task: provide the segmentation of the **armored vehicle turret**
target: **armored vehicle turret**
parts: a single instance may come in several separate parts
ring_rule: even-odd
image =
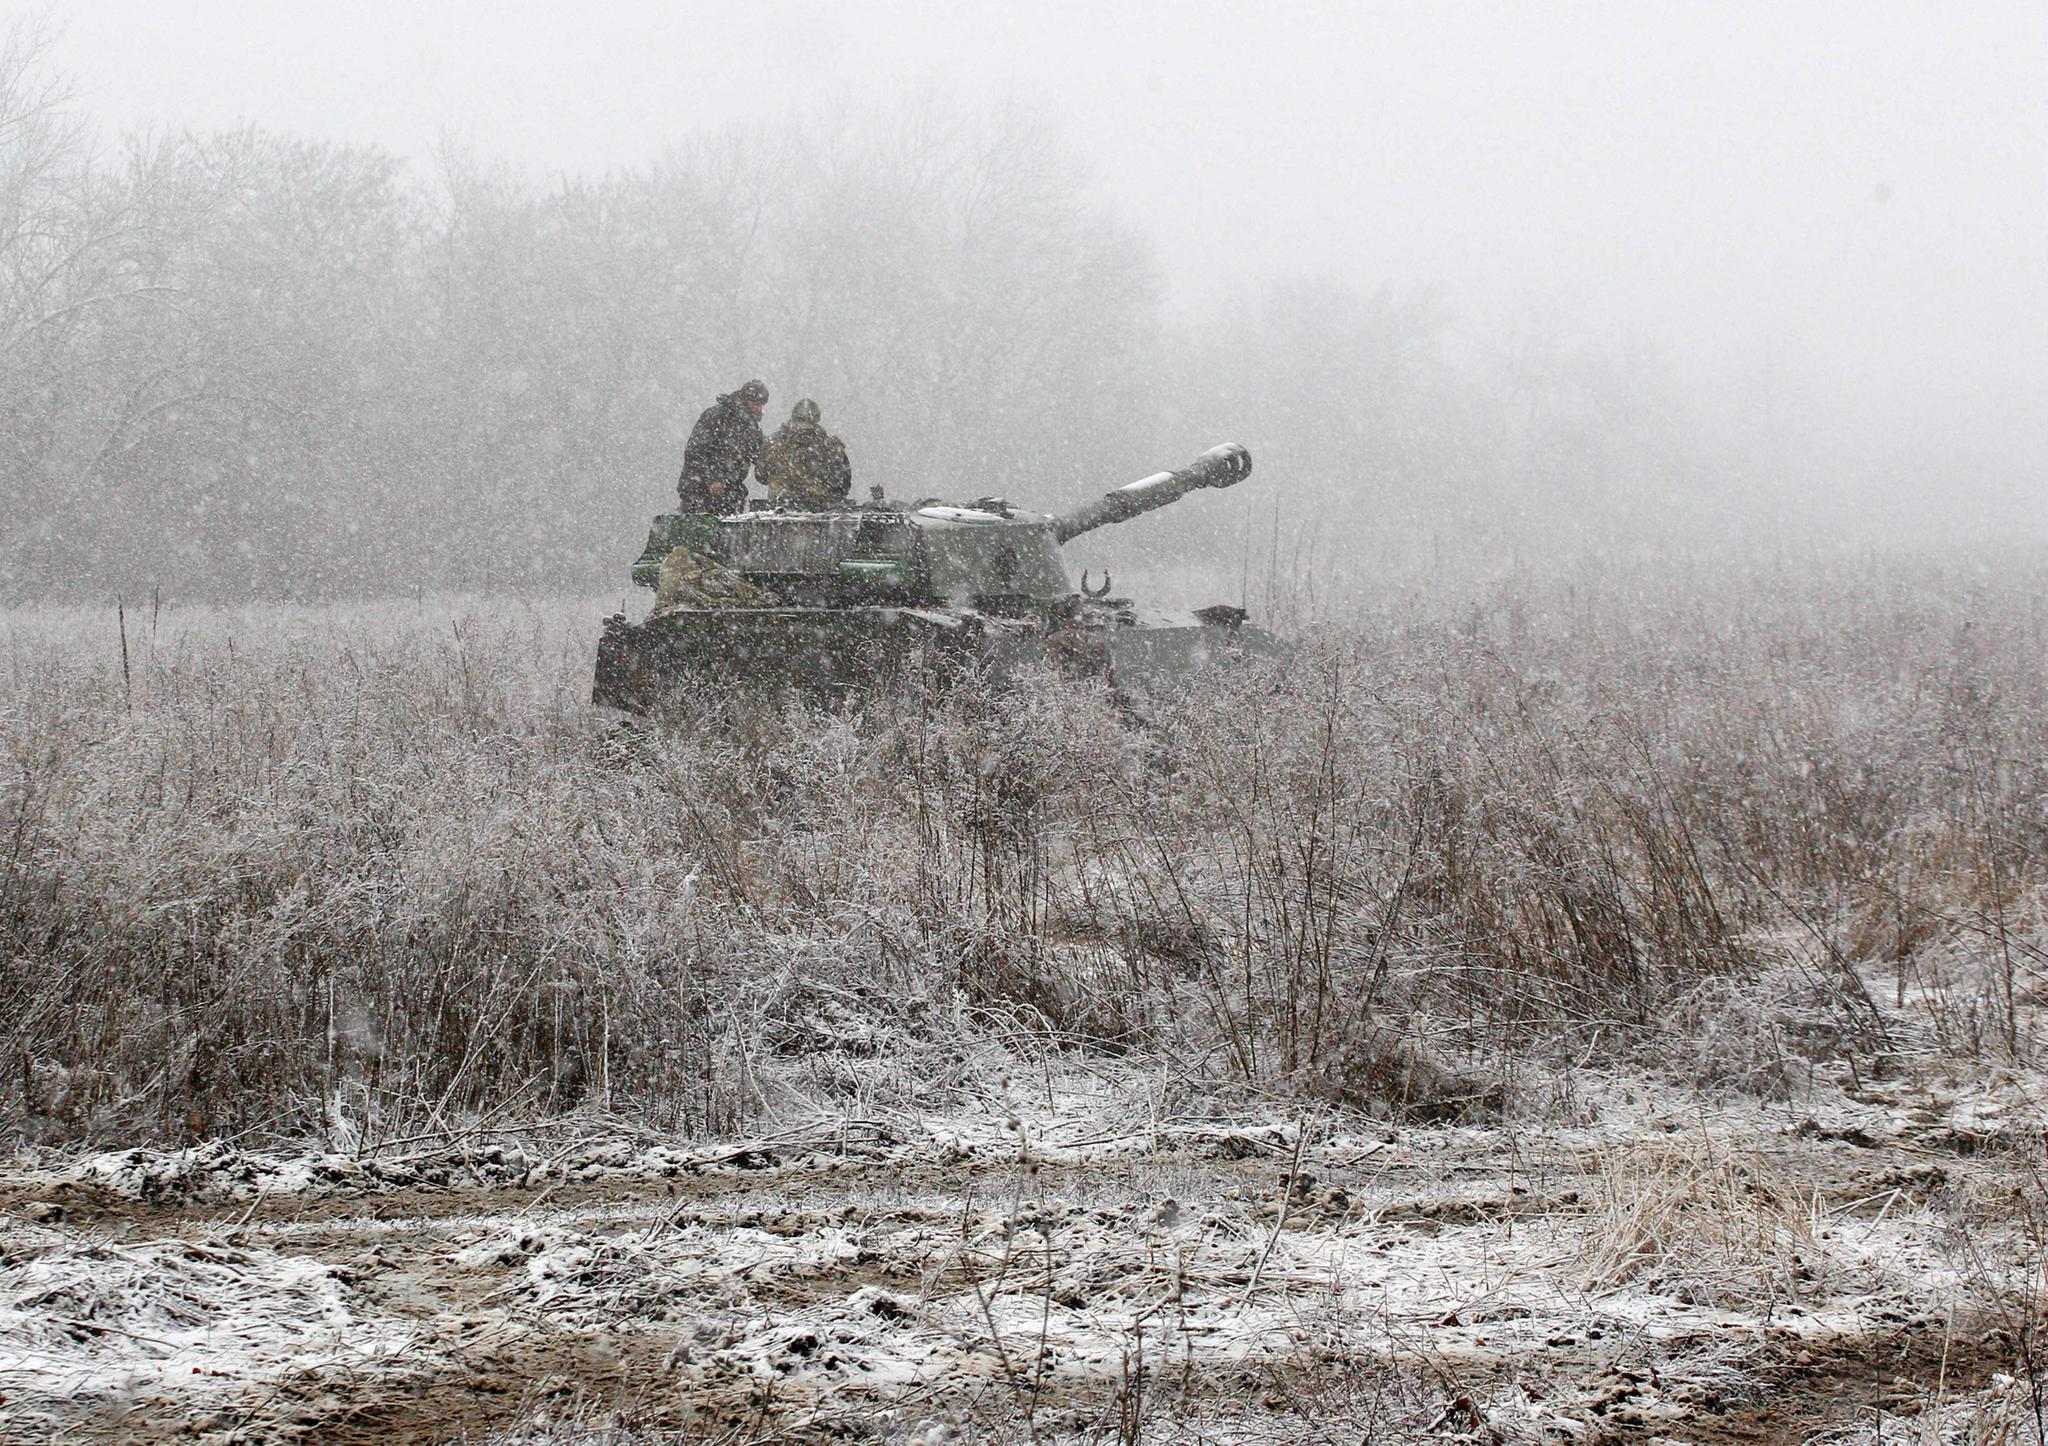
[[[1046,516],[1016,509],[998,497],[964,503],[927,499],[908,505],[877,500],[827,511],[791,511],[762,506],[732,517],[657,516],[631,577],[658,592],[652,615],[637,623],[620,614],[607,619],[599,646],[593,697],[597,704],[643,712],[657,708],[680,680],[696,677],[824,691],[870,688],[915,661],[1007,668],[1049,658],[1068,670],[1136,683],[1192,670],[1225,653],[1276,646],[1235,607],[1219,606],[1178,614],[1148,611],[1109,595],[1111,580],[1074,586],[1060,548],[1074,537],[1173,503],[1194,490],[1234,486],[1252,471],[1248,451],[1232,443],[1210,449],[1186,468],[1141,479],[1069,512]]]

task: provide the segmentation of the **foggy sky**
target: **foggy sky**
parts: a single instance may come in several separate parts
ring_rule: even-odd
[[[1981,439],[2040,462],[2048,443],[2048,6],[2033,4],[1460,5],[1075,3],[431,3],[73,0],[53,13],[81,108],[109,129],[250,124],[310,137],[366,142],[424,161],[448,133],[538,175],[633,166],[706,129],[885,101],[925,86],[959,99],[1019,97],[1048,109],[1087,159],[1105,197],[1156,246],[1175,306],[1196,307],[1285,274],[1329,275],[1362,285],[1443,282],[1466,315],[1555,311],[1640,335],[1694,374],[1740,392],[1754,378],[1798,374],[1823,427]]]

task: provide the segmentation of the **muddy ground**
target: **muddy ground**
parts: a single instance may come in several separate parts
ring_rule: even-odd
[[[769,1138],[712,1145],[655,1140],[614,1118],[543,1136],[475,1135],[356,1153],[258,1154],[227,1147],[22,1160],[0,1179],[0,1434],[11,1440],[1080,1440],[1135,1441],[2035,1439],[2029,1330],[2038,1313],[2038,1092],[2019,1081],[1819,1084],[1794,1102],[1722,1106],[1589,1083],[1544,1121],[1436,1127],[1271,1118],[1160,1120],[1140,1083],[1095,1070],[945,1118],[815,1120]]]

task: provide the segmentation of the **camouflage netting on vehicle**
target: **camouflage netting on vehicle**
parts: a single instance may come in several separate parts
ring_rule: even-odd
[[[675,547],[663,558],[657,581],[654,614],[658,616],[683,608],[772,606],[778,600],[770,593],[717,562],[684,546]]]

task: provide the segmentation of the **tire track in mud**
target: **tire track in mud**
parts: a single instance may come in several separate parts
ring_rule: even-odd
[[[1828,1289],[1746,1310],[1676,1298],[1652,1279],[1592,1300],[1574,1264],[1597,1184],[1586,1152],[1471,1131],[1419,1145],[1349,1142],[1302,1152],[1147,1153],[1104,1159],[761,1156],[648,1176],[627,1164],[528,1184],[464,1177],[238,1198],[182,1188],[155,1200],[87,1178],[0,1181],[1,1264],[62,1262],[67,1250],[215,1251],[251,1277],[294,1261],[330,1280],[348,1319],[336,1328],[341,1353],[303,1359],[286,1338],[236,1354],[203,1340],[165,1359],[198,1375],[123,1387],[123,1369],[148,1353],[112,1313],[73,1342],[80,1380],[57,1410],[7,1390],[0,1425],[28,1437],[448,1440],[545,1420],[758,1439],[890,1438],[926,1421],[1013,1423],[1027,1411],[1047,1430],[1105,1424],[1140,1408],[1212,1419],[1331,1420],[1319,1401],[1371,1399],[1387,1430],[1460,1425],[1512,1440],[1547,1416],[1602,1431],[1781,1440],[1853,1410],[1981,1384],[2011,1356],[1993,1329],[1953,1317],[1964,1292],[1934,1264],[1941,1180],[1921,1152],[1810,1138],[1772,1141],[1790,1178],[1857,1241]],[[1871,1259],[1902,1243],[1926,1257],[1922,1275],[1885,1280]],[[392,1347],[349,1356],[350,1332]]]

